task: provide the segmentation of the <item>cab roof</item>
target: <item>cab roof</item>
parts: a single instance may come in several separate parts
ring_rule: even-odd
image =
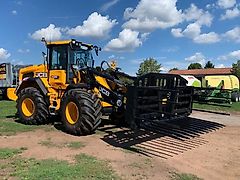
[[[61,45],[70,44],[70,43],[75,41],[75,42],[79,43],[84,46],[86,46],[90,48],[90,47],[94,47],[93,46],[92,44],[88,44],[78,41],[77,41],[73,39],[71,40],[64,40],[56,41],[46,42],[47,46],[50,45]]]

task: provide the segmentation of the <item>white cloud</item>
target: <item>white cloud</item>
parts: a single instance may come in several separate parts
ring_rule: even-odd
[[[186,37],[192,39],[195,43],[204,44],[210,44],[218,42],[222,39],[220,37],[217,33],[213,32],[205,33],[201,34],[201,26],[197,23],[191,23],[193,24],[189,24],[183,32],[182,29],[178,28],[179,29],[172,29],[172,31],[171,31],[173,36],[178,38],[181,37]]]
[[[149,33],[143,33],[140,35],[140,39],[143,41],[147,40],[149,35],[151,34]]]
[[[107,58],[109,59],[113,59],[117,56],[114,55],[111,55]]]
[[[206,9],[212,9],[216,8],[216,4],[212,3],[214,4],[208,4],[206,5]]]
[[[185,10],[183,14],[186,21],[193,21],[192,23],[188,24],[186,28],[183,30],[180,28],[173,28],[171,31],[171,32],[173,36],[178,38],[182,37],[186,37],[191,39],[196,43],[203,43],[207,44],[219,42],[220,40],[220,36],[214,32],[205,33],[201,33],[201,30],[202,26],[211,26],[213,20],[213,16],[208,12],[198,8],[196,5],[192,4],[191,5],[189,8]]]
[[[13,59],[9,62],[12,64],[17,65],[24,65],[24,62],[21,60],[17,59]]]
[[[191,4],[189,8],[185,10],[184,11],[184,19],[187,21],[198,20],[203,14],[204,13],[202,9],[198,9],[194,4]]]
[[[24,64],[23,61],[21,61],[16,59],[12,59],[8,58],[12,55],[5,49],[4,48],[0,48],[0,64],[3,63],[10,62],[12,64],[18,65],[22,65]]]
[[[210,27],[212,23],[213,19],[213,17],[209,12],[205,12],[204,15],[203,13],[201,17],[200,15],[200,18],[195,22],[202,26],[204,25]]]
[[[142,42],[139,37],[139,32],[130,30],[131,29],[124,29],[119,33],[119,37],[115,39],[113,39],[107,43],[107,44],[104,48],[105,51],[114,51],[121,52],[128,51],[132,51],[136,48],[140,46],[142,43]]]
[[[12,10],[11,12],[13,15],[17,15],[17,11],[16,10]]]
[[[210,44],[218,42],[221,40],[219,35],[214,32],[212,32],[205,34],[201,34],[198,36],[194,38],[194,42],[201,44]]]
[[[204,25],[209,26],[211,25],[213,20],[213,16],[207,11],[202,10],[204,9],[199,9],[195,4],[191,4],[191,6],[187,9],[185,10],[183,15],[185,20],[188,21],[196,21],[194,22],[200,25],[200,26]]]
[[[8,51],[3,48],[0,48],[0,63],[5,62],[11,55],[12,54],[8,53]]]
[[[184,35],[182,33],[182,29],[180,28],[173,28],[171,31],[172,35],[175,37],[180,38],[178,37],[183,37]]]
[[[236,50],[238,51],[234,51],[229,53],[230,57],[237,58],[235,59],[240,59],[240,50]]]
[[[113,60],[113,59],[116,60],[122,60],[126,58],[122,56],[110,55],[108,58],[108,59]]]
[[[166,73],[171,69],[167,68],[169,67],[163,66],[160,68],[161,72],[162,73]]]
[[[236,3],[236,0],[218,0],[217,3],[217,5],[221,8],[225,9],[233,7]]]
[[[110,31],[113,27],[113,26],[117,24],[116,20],[115,19],[113,20],[109,19],[109,16],[101,16],[103,15],[96,13],[98,12],[93,12],[88,18],[88,19],[83,22],[83,25],[80,25],[74,28],[69,29],[67,32],[67,34],[75,36],[86,36],[94,38],[103,38],[108,36]]]
[[[181,11],[177,10],[176,4],[177,0],[141,0],[138,4],[135,9],[133,8],[129,8],[125,9],[124,16],[124,18],[128,20],[128,21],[124,23],[122,27],[125,28],[135,30],[141,32],[150,32],[158,28],[163,29],[167,28],[172,27],[182,22],[183,19]]]
[[[206,60],[205,56],[200,52],[198,52],[193,55],[184,59],[189,62],[199,63],[203,66],[205,64]]]
[[[31,51],[28,49],[18,49],[17,51],[20,53],[29,53]]]
[[[119,2],[119,0],[111,0],[111,1],[106,3],[101,7],[101,11],[106,11],[113,6]]]
[[[225,65],[223,64],[219,64],[215,65],[215,68],[225,68]]]
[[[225,55],[223,55],[219,57],[218,56],[218,60],[240,60],[240,50],[235,50],[237,51],[233,51]]]
[[[182,32],[185,37],[192,38],[192,39],[195,38],[200,35],[201,31],[201,26],[197,23],[191,23],[193,24],[189,24],[183,32]]]
[[[48,27],[44,28],[41,29],[36,31],[32,34],[30,34],[30,37],[36,40],[41,40],[43,36],[47,41],[55,40],[57,40],[61,39],[62,35],[61,30],[61,28],[57,27],[56,28],[54,24],[50,24]]]
[[[240,27],[236,27],[234,28],[231,30],[230,30],[223,34],[223,37],[225,37],[225,39],[234,41],[238,43],[240,43]]]
[[[221,20],[232,19],[240,16],[240,11],[239,7],[236,7],[232,9],[227,9],[224,15],[221,15],[221,19],[220,17]]]

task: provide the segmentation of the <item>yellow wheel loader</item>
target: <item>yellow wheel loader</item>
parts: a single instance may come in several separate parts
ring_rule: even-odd
[[[110,115],[111,119],[119,124],[126,124],[133,128],[139,127],[148,120],[158,120],[177,118],[190,115],[192,106],[192,89],[186,86],[187,81],[177,75],[157,74],[148,74],[136,78],[119,71],[114,62],[110,65],[105,61],[102,62],[100,67],[94,67],[93,51],[97,56],[100,48],[96,46],[80,42],[73,39],[65,41],[47,42],[43,39],[47,48],[47,54],[43,53],[45,59],[43,64],[36,66],[31,66],[21,69],[19,73],[19,79],[20,83],[14,92],[17,97],[17,113],[22,123],[27,124],[43,124],[48,122],[50,117],[54,115],[60,115],[65,132],[76,135],[84,135],[93,133],[100,124],[103,113]],[[128,86],[121,80],[121,76],[133,81],[132,85]],[[107,69],[102,68],[106,65]]]

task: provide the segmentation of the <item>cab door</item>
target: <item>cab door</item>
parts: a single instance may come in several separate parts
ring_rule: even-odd
[[[67,85],[66,86],[67,80],[66,82],[67,77],[67,73],[68,61],[68,49],[67,45],[56,45],[49,48],[49,83],[53,88],[60,89],[66,89]]]

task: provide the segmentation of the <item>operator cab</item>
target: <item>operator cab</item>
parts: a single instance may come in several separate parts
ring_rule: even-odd
[[[47,42],[44,40],[46,44],[48,52],[48,66],[49,70],[66,70],[67,80],[73,78],[73,74],[72,69],[74,68],[78,70],[81,69],[94,66],[94,61],[92,53],[92,50],[95,50],[97,56],[100,49],[96,46],[91,45],[76,41],[77,40],[71,39],[73,40],[63,41]]]

